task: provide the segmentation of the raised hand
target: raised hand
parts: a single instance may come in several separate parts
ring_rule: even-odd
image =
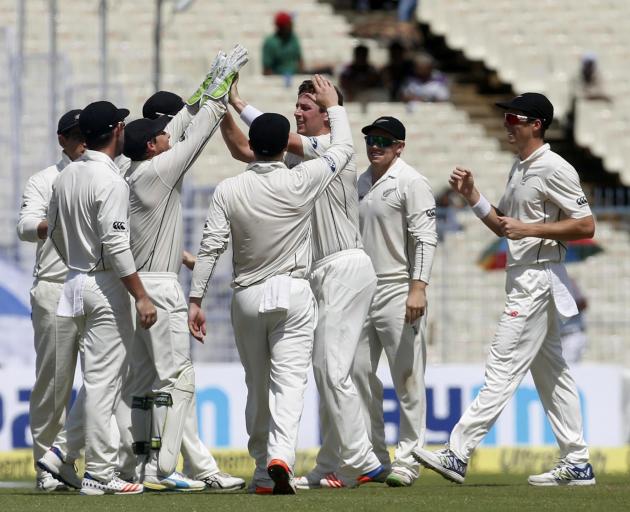
[[[476,190],[472,173],[469,169],[457,166],[452,172],[449,178],[449,184],[453,190],[462,196],[470,203],[474,204],[478,200],[478,196],[475,200],[475,194]]]
[[[315,102],[322,108],[326,109],[330,107],[338,105],[339,97],[332,83],[321,75],[315,74],[312,80],[315,92]]]

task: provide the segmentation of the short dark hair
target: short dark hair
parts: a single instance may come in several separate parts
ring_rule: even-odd
[[[315,94],[315,89],[312,80],[304,80],[300,85],[298,89],[298,96],[302,95],[302,94],[306,93]],[[334,85],[336,91],[338,96],[338,104],[343,107],[344,100],[343,95],[339,88]]]
[[[86,145],[88,149],[93,150],[99,150],[105,147],[110,144],[113,139],[114,135],[114,131],[113,130],[109,132],[92,138],[86,138]]]

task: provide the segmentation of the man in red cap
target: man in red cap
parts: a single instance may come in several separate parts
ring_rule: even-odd
[[[275,15],[274,22],[277,31],[265,39],[262,50],[263,58],[263,74],[268,75],[276,74],[283,75],[291,75],[304,72],[301,48],[299,41],[293,30],[291,15],[285,12],[279,12]]]

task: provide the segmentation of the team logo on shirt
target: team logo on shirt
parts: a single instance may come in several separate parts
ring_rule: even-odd
[[[588,204],[588,201],[586,197],[584,196],[582,196],[576,199],[577,206],[583,206]]]
[[[115,231],[126,231],[125,222],[120,221],[116,221],[114,222],[113,222],[112,226]]]
[[[436,208],[434,207],[426,210],[425,209],[425,214],[430,218],[435,218],[436,214]]]
[[[332,173],[333,171],[333,174],[336,170],[336,165],[333,159],[328,155],[323,155],[323,157],[322,157],[327,163]]]
[[[383,192],[382,197],[382,198],[386,198],[394,192],[396,191],[396,187],[394,187],[389,189],[388,189]]]
[[[315,137],[309,137],[310,142],[313,148],[313,149],[317,149],[318,145],[318,141],[317,140]]]

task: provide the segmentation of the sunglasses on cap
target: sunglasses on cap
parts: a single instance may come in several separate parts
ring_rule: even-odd
[[[515,125],[522,124],[534,121],[538,118],[531,117],[524,115],[506,112],[504,115],[505,122],[509,125],[513,126]]]
[[[384,136],[378,135],[365,135],[366,146],[375,146],[381,148],[386,148],[391,146],[396,143],[401,141]]]

